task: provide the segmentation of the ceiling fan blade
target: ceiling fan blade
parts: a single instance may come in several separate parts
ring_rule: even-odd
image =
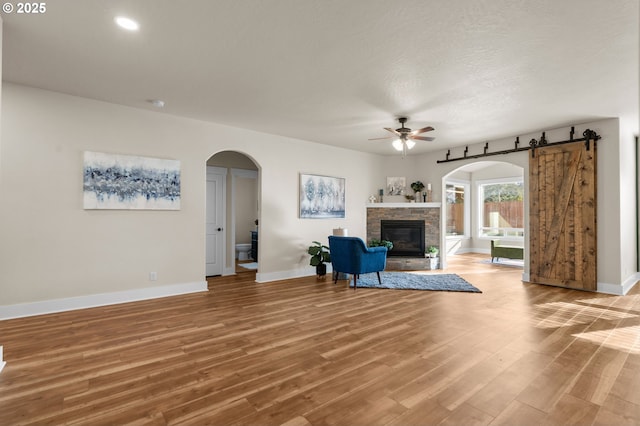
[[[389,128],[383,128],[386,130],[394,134],[395,135],[399,136],[402,134],[397,131],[393,129]]]
[[[370,140],[386,140],[395,138],[392,136],[388,136],[390,137],[373,138],[367,139]]]
[[[431,137],[415,136],[409,136],[409,139],[418,140],[427,141],[431,141],[435,140],[435,137]]]
[[[417,130],[413,131],[412,134],[417,134],[426,132],[435,130],[434,129],[434,128],[430,126],[427,126],[427,127]]]

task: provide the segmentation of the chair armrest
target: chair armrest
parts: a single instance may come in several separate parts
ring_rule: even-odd
[[[367,247],[367,251],[370,253],[385,252],[386,254],[387,250],[387,247],[381,246],[377,246],[375,247]]]

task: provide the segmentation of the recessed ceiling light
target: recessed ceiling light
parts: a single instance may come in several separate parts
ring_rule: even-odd
[[[149,104],[150,102],[154,107],[158,108],[162,108],[165,106],[165,102],[161,100],[155,99],[151,100],[149,100]]]
[[[131,31],[137,31],[139,28],[139,23],[129,18],[121,16],[119,16],[115,18],[115,20],[116,24],[122,28]]]

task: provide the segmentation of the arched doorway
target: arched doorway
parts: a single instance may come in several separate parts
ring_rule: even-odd
[[[206,276],[235,275],[238,262],[245,268],[257,271],[259,251],[258,227],[260,215],[260,167],[251,157],[244,153],[235,151],[221,151],[211,156],[206,163],[207,170],[206,235]]]
[[[478,253],[487,254],[487,261],[491,261],[491,240],[510,246],[522,247],[525,256],[524,260],[505,260],[503,262],[522,266],[524,271],[528,270],[526,265],[528,240],[526,234],[528,215],[527,211],[528,183],[524,168],[516,164],[500,161],[479,161],[461,166],[444,175],[442,179],[443,202],[442,215],[442,248],[441,261],[445,266],[447,256],[468,253]]]

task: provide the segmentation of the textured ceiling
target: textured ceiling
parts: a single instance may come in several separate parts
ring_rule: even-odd
[[[370,141],[366,139],[387,136],[382,127],[398,127],[397,116],[409,116],[407,126],[416,129],[430,125],[437,129],[427,135],[438,138],[433,142],[418,142],[415,153],[579,123],[599,118],[638,114],[639,5],[637,0],[470,0],[466,1],[386,0],[192,0],[185,2],[170,0],[56,0],[47,3],[47,13],[40,15],[3,14],[3,78],[8,81],[150,110],[149,99],[163,99],[167,105],[161,112],[381,154],[395,154],[388,141]],[[128,33],[114,26],[114,16],[122,14],[137,19],[141,27],[137,33]]]

